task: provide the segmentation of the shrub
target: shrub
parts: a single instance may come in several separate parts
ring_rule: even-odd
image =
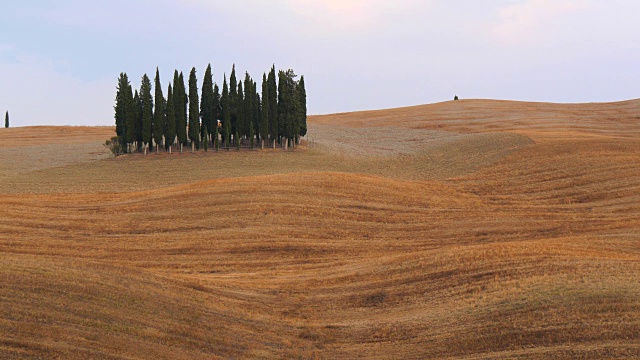
[[[115,136],[108,140],[106,140],[104,146],[108,148],[114,156],[118,156],[122,154],[123,153],[123,149],[121,145],[121,137],[117,136]]]

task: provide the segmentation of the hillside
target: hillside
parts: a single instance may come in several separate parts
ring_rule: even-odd
[[[22,145],[31,128],[0,130],[2,163],[0,180],[0,358],[323,358],[490,359],[605,358],[632,359],[640,357],[640,136],[640,101],[600,104],[548,104],[477,100],[463,100],[408,108],[310,117],[308,138],[294,153],[277,150],[162,155],[128,155],[113,159],[96,143],[113,129],[97,128],[88,142],[73,127],[39,134],[37,144]],[[16,156],[8,164],[5,150]]]

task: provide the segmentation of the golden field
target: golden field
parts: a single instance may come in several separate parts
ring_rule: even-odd
[[[0,130],[0,358],[155,359],[265,358],[326,359],[640,359],[640,101],[592,104],[557,104],[478,100],[465,100],[415,107],[309,117],[309,135],[295,151],[271,150],[135,154],[112,158],[101,144],[114,133],[113,128],[33,127]]]

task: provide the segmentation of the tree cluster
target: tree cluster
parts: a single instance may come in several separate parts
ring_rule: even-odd
[[[256,83],[246,71],[243,79],[238,80],[234,64],[229,79],[224,75],[222,91],[213,80],[210,64],[205,71],[201,92],[199,93],[195,67],[190,70],[187,90],[182,72],[174,71],[173,83],[169,83],[165,99],[158,68],[156,72],[153,86],[148,76],[144,73],[139,90],[134,90],[126,73],[121,73],[118,80],[115,104],[116,141],[123,152],[139,151],[146,153],[150,149],[171,151],[177,145],[182,153],[183,146],[190,146],[192,151],[213,148],[217,150],[221,148],[261,147],[279,144],[286,149],[298,145],[300,137],[307,135],[307,120],[306,92],[303,75],[299,80],[293,70],[276,72],[275,66],[263,74],[260,92]]]

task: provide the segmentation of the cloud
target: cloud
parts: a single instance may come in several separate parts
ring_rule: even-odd
[[[559,22],[567,15],[582,10],[587,6],[585,1],[577,0],[526,0],[497,9],[498,22],[493,25],[492,30],[493,37],[503,44],[512,45],[542,41],[549,32],[549,28],[553,25]]]
[[[326,32],[358,31],[368,29],[375,24],[378,17],[381,11],[379,4],[375,1],[357,0],[287,0],[288,5],[294,12],[297,16],[301,17],[309,24],[317,29],[321,29]]]

